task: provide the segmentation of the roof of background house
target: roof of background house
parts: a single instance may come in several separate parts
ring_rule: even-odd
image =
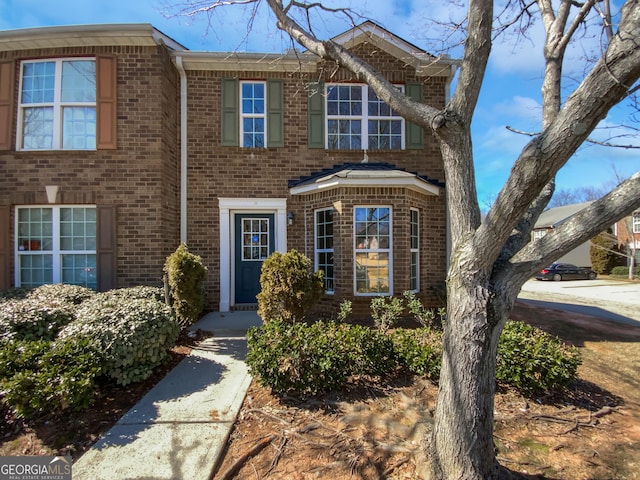
[[[551,228],[556,228],[568,220],[574,215],[592,203],[591,201],[576,204],[566,205],[545,210],[540,216],[534,226],[534,229]]]

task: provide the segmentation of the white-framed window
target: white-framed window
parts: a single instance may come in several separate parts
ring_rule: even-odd
[[[633,221],[632,219],[633,224],[632,227],[633,233],[640,233],[640,212],[635,212],[633,215]]]
[[[92,206],[31,206],[27,207],[16,207],[16,252],[15,285],[21,287],[30,288],[45,284],[58,283],[74,284],[96,289],[97,285],[96,266],[96,208]]]
[[[383,295],[392,294],[392,241],[391,206],[359,206],[354,208],[354,256],[355,260],[354,265],[355,295]]]
[[[80,150],[96,150],[96,65],[94,59],[76,58],[74,59],[54,59],[25,61],[21,62],[19,106],[18,139],[17,146],[22,150],[55,150],[59,149]]]
[[[241,227],[242,243],[242,261],[258,261],[262,262],[268,258],[270,241],[269,236],[269,218],[243,218]]]
[[[326,144],[328,149],[359,150],[397,150],[405,148],[405,124],[404,119],[384,102],[366,85],[340,84],[331,84],[326,86]],[[403,89],[402,85],[397,87]]]
[[[419,219],[419,210],[411,208],[410,211],[410,254],[411,258],[410,273],[410,290],[414,292],[418,292],[420,288],[419,277],[420,250],[419,227],[420,226]]]
[[[315,242],[314,248],[315,252],[315,270],[322,270],[324,274],[325,293],[334,293],[334,257],[333,208],[315,210],[314,232]]]
[[[241,147],[262,148],[266,147],[266,130],[267,126],[266,117],[266,82],[242,81],[240,84],[240,100],[241,110],[240,129]]]

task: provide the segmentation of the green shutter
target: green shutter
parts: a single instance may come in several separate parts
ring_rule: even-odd
[[[405,133],[405,145],[406,149],[424,149],[424,133],[422,128],[410,122],[406,122]],[[407,96],[414,100],[423,103],[423,84],[419,83],[406,83],[405,90]]]
[[[224,146],[239,146],[239,114],[238,110],[239,96],[238,88],[239,83],[237,79],[222,79],[222,95],[221,118],[221,144]]]
[[[284,147],[284,115],[283,80],[267,80],[267,87],[267,147]]]
[[[308,147],[325,149],[325,135],[324,131],[325,127],[324,108],[324,82],[313,82],[308,84]]]

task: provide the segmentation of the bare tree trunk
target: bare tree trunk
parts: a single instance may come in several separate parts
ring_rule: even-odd
[[[434,429],[427,454],[431,461],[430,472],[432,479],[500,479],[504,473],[496,460],[493,439],[493,433],[496,355],[498,340],[508,316],[513,300],[504,301],[503,292],[496,292],[491,288],[490,273],[483,273],[477,268],[479,263],[469,256],[474,254],[470,248],[464,248],[465,252],[454,252],[447,287],[449,305],[444,339],[442,365],[436,409]]]

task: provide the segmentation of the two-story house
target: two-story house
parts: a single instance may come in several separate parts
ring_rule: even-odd
[[[164,260],[182,240],[208,267],[206,286],[207,307],[223,311],[255,303],[262,261],[273,252],[295,248],[313,259],[315,268],[324,270],[326,295],[321,304],[330,309],[346,298],[365,306],[372,296],[397,294],[410,289],[434,300],[429,290],[445,281],[447,238],[443,164],[435,138],[399,116],[353,74],[304,51],[278,54],[191,51],[149,25],[97,25],[0,31],[0,289],[60,282],[84,285],[100,290],[142,284],[160,284]],[[455,66],[452,60],[440,60],[369,21],[334,38],[369,63],[414,99],[444,107]]]

